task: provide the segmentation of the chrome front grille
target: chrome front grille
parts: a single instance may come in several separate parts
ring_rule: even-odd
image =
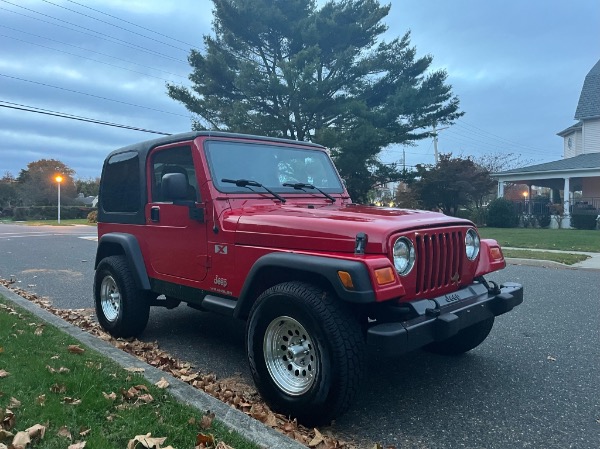
[[[415,236],[416,268],[416,294],[433,293],[437,290],[445,289],[452,285],[458,285],[463,267],[463,257],[465,253],[464,234],[462,230],[431,232],[418,232]]]

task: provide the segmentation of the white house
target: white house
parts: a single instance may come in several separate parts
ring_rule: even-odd
[[[590,209],[594,209],[600,213],[600,59],[585,77],[574,118],[578,122],[557,134],[563,138],[563,160],[529,166],[492,174],[494,178],[498,179],[498,197],[502,197],[504,193],[504,182],[525,184],[531,189],[532,185],[560,190],[564,209],[563,226],[570,227],[570,215],[574,207],[584,206]],[[573,201],[573,192],[581,192],[581,198],[577,198],[577,205]],[[552,202],[558,202],[559,198],[552,198]]]

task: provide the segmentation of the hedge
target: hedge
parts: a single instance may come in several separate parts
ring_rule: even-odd
[[[17,221],[40,220],[55,220],[58,216],[58,210],[57,206],[32,206],[28,207],[17,207],[13,209],[13,219]],[[88,207],[78,206],[61,206],[61,219],[85,219],[93,209]]]

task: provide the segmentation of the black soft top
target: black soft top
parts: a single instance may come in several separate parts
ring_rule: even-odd
[[[310,142],[300,141],[289,139],[262,136],[245,134],[216,131],[191,131],[193,132],[180,133],[141,142],[126,146],[113,151],[107,156],[106,160],[115,154],[130,151],[134,151],[138,153],[140,157],[140,161],[144,162],[149,151],[158,146],[170,144],[185,141],[189,141],[201,136],[212,137],[218,137],[242,139],[253,140],[276,143],[292,144],[324,149],[324,146]]]

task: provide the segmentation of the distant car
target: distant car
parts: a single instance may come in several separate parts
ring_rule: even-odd
[[[252,375],[261,394],[277,410],[311,424],[326,423],[346,411],[362,384],[367,347],[395,356],[419,348],[442,354],[460,354],[479,346],[491,331],[495,317],[511,310],[524,300],[521,285],[487,283],[483,275],[506,267],[502,252],[495,240],[482,240],[472,222],[434,212],[371,207],[353,204],[325,148],[311,143],[227,133],[195,132],[136,144],[111,152],[103,165],[98,208],[98,243],[94,289],[96,311],[100,324],[115,337],[138,336],[147,325],[150,306],[176,307],[182,301],[196,309],[220,313],[246,320],[246,348]]]

